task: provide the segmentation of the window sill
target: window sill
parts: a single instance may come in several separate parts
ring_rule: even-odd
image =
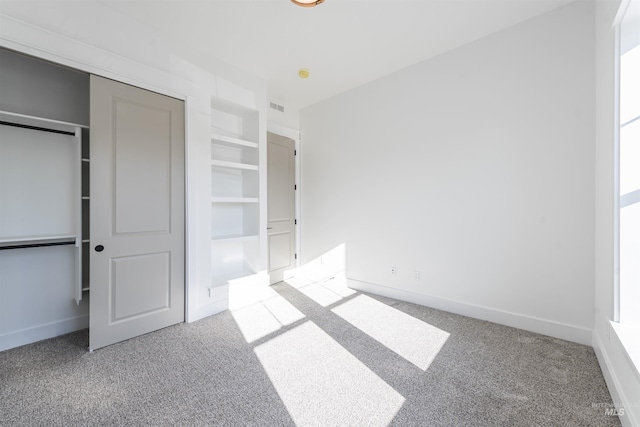
[[[634,368],[637,378],[640,379],[640,325],[629,325],[611,321],[610,323],[613,330],[624,348],[626,355],[631,364]]]

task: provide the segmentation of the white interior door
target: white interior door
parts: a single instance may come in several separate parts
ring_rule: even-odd
[[[287,272],[292,270],[295,266],[295,143],[292,139],[270,133],[268,133],[267,169],[268,181],[268,247],[270,280],[271,284],[279,282],[287,278]]]
[[[102,347],[184,321],[184,114],[184,103],[179,100],[92,75],[91,79],[90,164],[90,351]]]

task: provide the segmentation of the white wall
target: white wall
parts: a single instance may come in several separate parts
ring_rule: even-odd
[[[359,288],[584,343],[590,343],[594,317],[594,50],[593,3],[579,2],[543,15],[312,106],[301,109],[302,153],[302,262],[307,262],[327,251],[346,243],[346,277],[359,281]],[[397,268],[397,276],[390,275],[391,265]],[[414,271],[420,271],[420,280],[414,279]]]
[[[268,122],[285,127],[289,129],[298,130],[300,127],[300,118],[299,113],[300,109],[295,105],[281,101],[276,98],[268,100],[284,107],[284,112],[278,111],[271,108],[267,108],[267,118]]]
[[[15,50],[71,67],[186,100],[187,218],[187,321],[193,321],[226,309],[228,304],[225,292],[209,294],[208,289],[211,285],[210,220],[211,203],[210,134],[211,98],[217,97],[260,111],[260,128],[266,131],[266,86],[263,81],[184,45],[173,44],[157,31],[119,13],[105,3],[85,2],[3,1],[0,11],[0,46]],[[266,219],[261,217],[261,223],[266,224]]]
[[[640,376],[628,357],[626,351],[613,327],[615,290],[614,279],[616,268],[613,255],[615,242],[614,213],[614,201],[616,196],[614,191],[615,171],[614,166],[615,150],[614,137],[617,126],[615,112],[616,99],[615,92],[616,82],[615,57],[617,53],[615,47],[615,32],[612,25],[621,0],[596,1],[596,59],[596,100],[595,133],[596,137],[595,156],[596,185],[595,190],[595,318],[593,338],[593,344],[614,402],[623,405],[626,415],[619,417],[625,426],[640,425],[640,408],[637,403],[640,402]]]

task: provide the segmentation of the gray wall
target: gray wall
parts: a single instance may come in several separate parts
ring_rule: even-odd
[[[0,110],[85,125],[89,126],[89,75],[85,73],[76,71],[4,49],[0,49]]]

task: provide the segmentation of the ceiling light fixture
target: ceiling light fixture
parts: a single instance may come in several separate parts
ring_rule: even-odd
[[[298,71],[298,76],[302,79],[306,79],[309,77],[310,73],[309,69],[303,68]]]
[[[324,2],[324,0],[291,0],[291,2],[299,6],[304,7],[314,7]]]

